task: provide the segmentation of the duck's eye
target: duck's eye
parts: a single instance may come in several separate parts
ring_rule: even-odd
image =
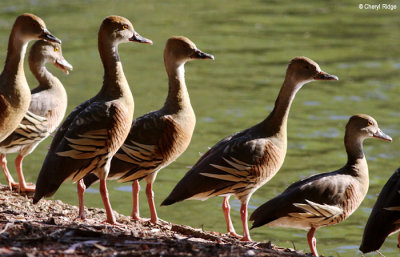
[[[366,125],[371,126],[373,125],[373,122],[372,121],[368,121],[368,124]]]
[[[126,24],[122,26],[123,31],[124,30],[128,29],[128,24],[127,26]]]
[[[309,66],[305,66],[306,69],[309,70],[310,70],[310,67]]]
[[[55,52],[58,52],[59,50],[58,46],[57,48],[56,46],[54,49]]]

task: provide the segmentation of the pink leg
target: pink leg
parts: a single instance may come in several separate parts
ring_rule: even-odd
[[[10,189],[11,191],[13,188],[14,187],[18,187],[18,185],[13,179],[8,169],[7,164],[6,155],[1,153],[0,160],[1,167],[4,173]]]
[[[83,179],[80,179],[77,184],[77,188],[79,203],[79,214],[77,218],[83,220],[87,219],[86,218],[86,216],[84,206],[84,201],[83,196],[86,189],[86,187],[84,183]]]
[[[24,156],[23,156],[19,154],[15,160],[15,164],[18,176],[19,184],[19,192],[28,192],[26,191],[34,192],[35,190],[35,185],[31,184],[32,185],[27,185],[25,181],[22,168],[22,164]]]
[[[240,240],[243,241],[252,241],[250,237],[250,233],[249,232],[247,220],[248,216],[247,207],[247,203],[242,203],[241,206],[240,210],[241,218],[243,226],[243,234],[244,234],[242,239]]]
[[[315,239],[314,234],[316,230],[313,226],[307,234],[308,243],[311,251],[313,255],[314,256],[318,257],[319,256],[317,251],[316,244],[316,237]]]
[[[154,202],[154,194],[152,188],[152,183],[148,183],[146,187],[146,194],[150,211],[151,215],[151,217],[150,221],[154,224],[156,224],[158,220],[158,219]]]
[[[132,219],[137,220],[143,220],[140,218],[139,211],[139,201],[138,196],[139,198],[140,185],[138,180],[135,180],[132,184],[132,191],[133,201],[132,216],[131,214]]]
[[[107,216],[107,218],[106,222],[112,224],[116,224],[116,221],[112,211],[112,208],[109,199],[108,191],[106,185],[106,181],[105,179],[101,179],[100,182],[100,192],[105,208]]]
[[[241,238],[241,236],[236,233],[231,220],[230,215],[230,209],[229,200],[229,196],[225,196],[223,202],[222,207],[226,222],[227,228],[228,233],[233,236],[239,238]]]

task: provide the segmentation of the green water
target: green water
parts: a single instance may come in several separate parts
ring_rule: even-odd
[[[156,205],[160,204],[188,169],[199,157],[199,152],[204,152],[222,137],[249,127],[264,118],[271,109],[283,80],[287,63],[294,56],[305,55],[318,62],[323,70],[339,76],[339,82],[316,82],[306,85],[296,96],[288,121],[288,150],[285,163],[279,173],[267,184],[255,193],[250,202],[250,211],[277,194],[293,182],[307,175],[334,170],[343,165],[346,158],[343,145],[344,127],[349,116],[358,113],[367,113],[376,118],[382,130],[393,137],[393,144],[372,139],[365,142],[365,150],[370,170],[370,191],[360,208],[346,221],[338,225],[319,229],[316,233],[320,254],[336,256],[359,256],[358,248],[364,227],[377,194],[389,177],[400,164],[399,122],[400,116],[398,112],[400,87],[397,81],[400,73],[400,27],[399,10],[359,10],[360,1],[309,1],[305,3],[290,1],[186,0],[149,1],[39,0],[1,0],[0,5],[0,59],[4,61],[9,31],[16,16],[24,12],[32,12],[42,17],[53,34],[62,39],[64,56],[74,67],[74,71],[67,77],[54,67],[49,67],[62,81],[69,95],[68,113],[76,106],[96,93],[102,84],[102,67],[97,50],[97,31],[102,20],[106,15],[117,14],[129,18],[140,34],[153,40],[155,45],[125,44],[119,47],[124,69],[135,99],[135,117],[161,107],[167,94],[167,82],[162,55],[165,42],[171,35],[185,35],[194,41],[200,49],[215,55],[216,61],[194,61],[186,65],[186,80],[197,119],[196,129],[188,150],[174,163],[160,172],[154,186]],[[214,198],[205,202],[187,201],[167,207],[157,208],[160,218],[170,221],[225,233],[225,224],[221,209],[222,198]],[[308,250],[304,231],[263,227],[251,231],[254,240],[269,240],[281,246]],[[109,182],[113,209],[129,216],[131,209],[130,185]],[[35,181],[50,142],[48,138],[25,161],[24,169],[28,181]],[[77,204],[75,185],[69,182],[63,185],[53,198]],[[380,250],[387,256],[397,256],[396,239],[391,236]],[[232,200],[232,218],[238,232],[242,233],[239,213],[239,201]],[[87,192],[85,199],[87,206],[103,207],[100,195]],[[142,217],[150,216],[143,190],[140,197]],[[37,85],[30,73],[26,72],[31,86]],[[9,155],[9,167],[14,172],[13,161],[14,155]],[[6,183],[1,175],[0,182]]]

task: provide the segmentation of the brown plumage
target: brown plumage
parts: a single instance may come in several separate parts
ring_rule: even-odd
[[[132,186],[133,196],[133,204],[132,219],[140,220],[138,202],[139,180],[145,179],[147,184],[146,190],[151,216],[151,222],[156,223],[158,219],[154,203],[154,198],[152,188],[153,183],[159,170],[173,162],[185,151],[189,144],[192,136],[196,121],[194,112],[191,105],[184,78],[184,64],[193,59],[213,59],[213,56],[200,51],[192,41],[185,37],[172,37],[167,41],[164,53],[164,60],[169,79],[169,93],[163,108],[157,111],[151,112],[136,119],[133,123],[129,134],[124,144],[115,155],[111,163],[109,178],[117,179],[121,182],[133,182]],[[98,178],[93,174],[84,178],[85,186],[89,186]],[[84,212],[83,205],[79,211]]]
[[[80,105],[70,114],[56,133],[37,180],[37,185],[34,199],[35,203],[43,197],[51,196],[65,180],[71,179],[75,182],[83,183],[82,178],[89,173],[95,173],[100,179],[100,191],[107,214],[107,222],[114,224],[115,220],[108,197],[105,179],[107,178],[112,157],[127,137],[132,120],[134,105],[132,95],[124,74],[117,49],[118,44],[131,41],[146,43],[151,43],[151,41],[140,36],[134,29],[129,20],[119,16],[109,16],[104,19],[98,34],[98,42],[99,50],[104,69],[103,86],[98,94]]]
[[[375,251],[378,251],[388,236],[400,231],[400,169],[397,169],[384,186],[377,199],[364,230],[362,241],[359,249],[364,253]],[[398,236],[398,248],[400,245],[400,233]]]
[[[29,62],[30,68],[35,77],[39,81],[39,85],[31,91],[31,99],[29,109],[21,122],[15,131],[3,141],[0,144],[0,152],[2,153],[0,160],[3,171],[5,173],[10,189],[14,187],[18,188],[20,192],[30,191],[34,191],[35,186],[26,184],[23,176],[22,165],[23,158],[34,150],[38,144],[50,135],[61,122],[65,114],[67,103],[67,94],[61,82],[47,70],[45,63],[50,62],[68,74],[68,70],[72,70],[72,67],[63,57],[60,43],[41,41],[35,42],[30,49]],[[15,153],[19,152],[15,162],[19,180],[19,184],[15,183],[8,170],[7,166],[6,153]]]
[[[62,42],[52,35],[46,28],[46,26],[42,19],[32,14],[23,14],[18,16],[14,24],[9,38],[7,55],[4,69],[0,76],[0,142],[4,140],[8,136],[15,130],[22,120],[29,107],[30,99],[30,90],[26,80],[23,63],[27,45],[31,40],[40,39],[60,43]]]
[[[235,195],[241,202],[241,216],[244,234],[242,240],[251,241],[247,225],[247,204],[252,194],[260,187],[271,179],[277,173],[283,162],[286,154],[287,142],[286,130],[287,119],[290,107],[296,93],[305,83],[315,80],[337,80],[337,78],[322,71],[317,63],[305,57],[297,57],[292,59],[287,69],[286,77],[272,112],[264,121],[250,128],[222,139],[207,152],[201,158],[175,187],[169,196],[163,201],[162,205],[169,205],[187,199],[195,199],[204,200],[214,196],[224,196],[223,209],[229,233],[236,236],[229,214],[230,210],[228,199],[231,195]]]
[[[348,217],[358,208],[365,196],[368,190],[369,183],[367,162],[363,152],[362,144],[364,139],[374,137],[386,140],[391,141],[391,138],[383,133],[379,128],[377,122],[370,116],[363,114],[351,116],[346,127],[345,140],[345,146],[348,157],[348,160],[344,167],[332,172],[319,174],[311,176],[294,183],[290,186],[281,194],[267,202],[255,210],[249,219],[254,221],[253,227],[258,227],[265,224],[269,226],[288,227],[311,230],[307,235],[310,248],[314,256],[318,256],[314,234],[316,229],[322,226],[333,225],[344,220]]]

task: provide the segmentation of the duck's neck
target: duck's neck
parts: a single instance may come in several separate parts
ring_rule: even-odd
[[[185,82],[185,76],[184,63],[180,65],[172,68],[167,66],[167,72],[169,80],[169,86],[168,95],[166,101],[164,105],[164,111],[171,113],[176,113],[191,107],[189,95],[187,89]]]
[[[363,138],[357,137],[356,137],[350,133],[346,132],[344,142],[345,142],[345,146],[348,158],[346,165],[346,172],[356,176],[368,176],[368,169],[366,159],[363,150]]]
[[[59,85],[60,83],[58,79],[51,73],[48,71],[45,65],[45,60],[40,60],[38,61],[32,61],[29,63],[31,72],[39,82],[39,87],[44,89],[48,89]]]
[[[294,80],[287,77],[284,82],[277,98],[275,104],[273,111],[269,115],[260,125],[262,129],[266,132],[266,136],[275,136],[279,137],[286,138],[287,122],[289,111],[294,98],[299,89],[303,86],[304,82],[302,83],[295,82]]]
[[[9,38],[8,49],[6,60],[4,68],[2,75],[2,80],[7,80],[12,83],[6,83],[9,84],[13,84],[14,88],[12,87],[6,88],[3,90],[14,90],[15,88],[27,86],[27,83],[24,72],[24,59],[27,47],[29,40],[23,39],[18,36],[18,31],[15,29],[13,29]]]
[[[100,97],[116,99],[126,96],[131,96],[131,92],[123,70],[122,64],[121,64],[118,52],[118,45],[114,42],[110,42],[103,40],[99,37],[98,45],[101,58],[104,68],[103,86],[98,95]]]

